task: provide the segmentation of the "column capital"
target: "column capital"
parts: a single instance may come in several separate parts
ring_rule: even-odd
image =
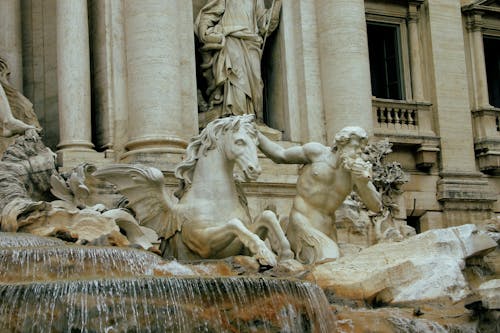
[[[419,17],[419,9],[423,1],[419,0],[415,0],[411,1],[408,1],[408,7],[407,18],[408,22],[417,22]]]
[[[482,31],[483,23],[483,19],[482,19],[484,12],[479,10],[475,10],[467,13],[467,17],[466,24],[468,30],[472,32],[480,32]]]

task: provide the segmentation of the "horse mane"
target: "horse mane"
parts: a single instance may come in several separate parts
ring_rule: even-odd
[[[223,134],[229,131],[236,131],[242,128],[248,131],[251,136],[257,137],[257,130],[255,124],[255,115],[242,115],[240,116],[234,116],[218,119],[211,122],[202,130],[200,134],[192,138],[186,150],[186,156],[185,160],[178,164],[175,170],[175,175],[180,181],[179,186],[175,193],[175,197],[181,198],[191,185],[194,172],[198,161],[202,156],[206,156],[208,151],[217,147],[219,142],[217,139]]]

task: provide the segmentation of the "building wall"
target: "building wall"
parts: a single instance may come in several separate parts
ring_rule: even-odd
[[[362,125],[377,139],[387,137],[395,146],[390,158],[401,162],[412,179],[405,186],[405,212],[420,217],[423,229],[479,221],[500,213],[500,132],[495,122],[500,118],[500,110],[484,103],[484,74],[478,36],[484,33],[500,37],[499,1],[423,0],[400,1],[355,0],[283,0],[280,26],[266,45],[264,65],[269,125],[282,131],[285,146],[312,141],[330,144],[336,131],[347,125]],[[138,162],[157,166],[169,175],[179,161],[189,138],[197,133],[196,53],[192,22],[205,1],[124,0],[7,0],[2,2],[0,51],[4,57],[18,60],[12,67],[13,81],[20,82],[25,94],[33,103],[42,125],[46,144],[58,152],[61,168],[69,168],[84,161],[100,164],[119,162]],[[391,100],[372,96],[366,20],[399,26],[405,99]],[[258,182],[245,186],[256,211],[271,205],[276,206],[280,215],[286,215],[291,204],[298,166],[276,166],[262,156],[264,173]],[[90,107],[64,104],[64,97],[75,87],[61,84],[60,78],[76,74],[90,77],[88,91],[91,98]],[[88,38],[88,62],[91,73],[81,73],[82,65],[72,66],[62,61],[77,61],[70,54],[71,43],[65,42],[62,36],[69,31]],[[84,17],[89,26],[77,26],[62,15],[61,2],[87,6],[88,12],[71,13]],[[91,124],[82,129],[74,114],[87,114]],[[79,136],[80,131],[87,131],[91,139]],[[6,20],[7,17],[19,17],[18,23]],[[22,40],[22,48],[16,48],[16,40]]]

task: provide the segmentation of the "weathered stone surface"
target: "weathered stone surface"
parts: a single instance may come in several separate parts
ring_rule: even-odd
[[[458,227],[432,230],[418,235],[398,243],[379,244],[366,249],[357,254],[342,258],[336,262],[328,263],[318,266],[312,271],[310,278],[324,288],[331,290],[341,297],[393,304],[402,304],[439,299],[449,299],[457,301],[465,297],[470,291],[461,270],[465,267],[465,259],[472,256],[483,255],[497,246],[495,242],[483,232],[479,232],[475,225],[465,225]]]
[[[120,229],[113,218],[107,217],[102,215],[98,212],[88,209],[81,210],[75,209],[72,210],[67,207],[53,207],[49,210],[32,213],[29,217],[19,222],[19,231],[33,234],[41,236],[53,236],[66,238],[69,237],[75,242],[83,244],[90,242],[98,241],[98,245],[111,245],[126,246],[130,244],[127,238],[120,233]],[[105,237],[108,243],[104,242],[101,237]]]
[[[348,333],[417,333],[424,332],[445,333],[449,332],[464,333],[471,333],[476,332],[477,323],[471,320],[469,311],[464,310],[463,303],[460,302],[451,306],[444,307],[436,304],[430,304],[421,306],[416,308],[412,307],[390,307],[374,309],[362,308],[352,308],[347,306],[331,305],[337,316],[337,332]]]
[[[479,294],[480,294],[483,306],[488,309],[493,310],[500,310],[500,279],[494,279],[489,281],[482,284],[478,289]]]
[[[19,228],[17,219],[20,216],[29,214],[35,211],[43,210],[47,208],[47,204],[43,200],[50,200],[50,176],[56,172],[55,158],[55,154],[43,144],[38,134],[34,129],[26,130],[25,135],[16,138],[15,143],[9,146],[5,152],[0,163],[0,230],[5,231],[15,231]]]

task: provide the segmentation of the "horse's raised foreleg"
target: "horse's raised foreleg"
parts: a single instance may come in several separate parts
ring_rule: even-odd
[[[294,253],[291,251],[290,244],[284,233],[274,212],[267,210],[262,212],[260,216],[256,218],[255,222],[249,225],[249,229],[263,239],[269,238],[272,249],[278,253],[280,260],[286,260],[294,258]]]
[[[225,257],[240,254],[231,252],[229,248],[233,248],[229,243],[236,238],[254,255],[261,265],[275,266],[277,262],[275,254],[266,246],[265,242],[247,228],[240,219],[233,218],[223,225],[205,228],[199,232],[185,232],[186,229],[183,230],[183,238],[187,246],[201,254],[204,257],[213,257],[215,253],[219,257]],[[209,251],[200,247],[200,243],[210,247]]]

